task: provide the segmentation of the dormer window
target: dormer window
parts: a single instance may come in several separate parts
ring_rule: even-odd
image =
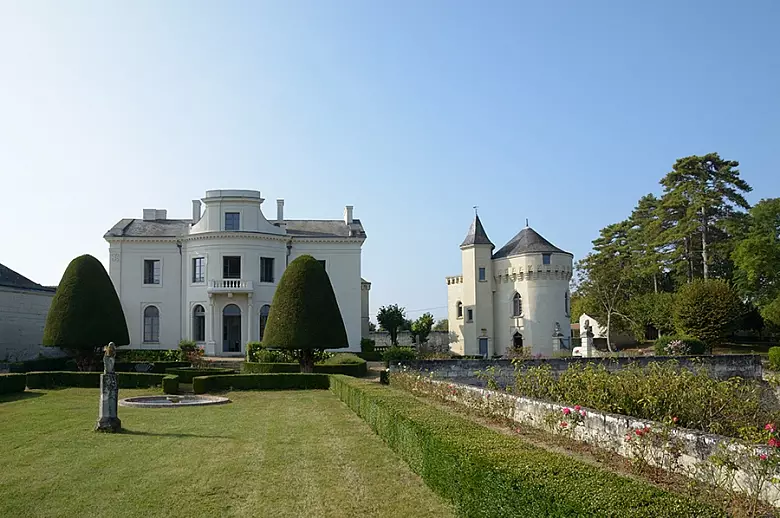
[[[240,213],[236,212],[225,212],[225,222],[224,229],[227,231],[236,231],[240,230]]]

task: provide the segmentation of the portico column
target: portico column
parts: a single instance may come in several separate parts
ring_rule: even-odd
[[[209,293],[209,301],[207,313],[205,320],[206,328],[206,335],[207,341],[205,350],[205,354],[209,356],[216,355],[216,344],[214,338],[214,330],[215,326],[214,321],[214,315],[215,311],[214,306],[214,297]]]
[[[248,303],[247,326],[247,337],[242,341],[244,344],[252,341],[252,324],[254,319],[253,306],[253,294],[249,292],[248,297]],[[242,343],[241,347],[244,352],[244,346]]]

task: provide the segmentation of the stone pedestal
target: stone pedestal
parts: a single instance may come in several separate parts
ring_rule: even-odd
[[[594,357],[594,350],[593,336],[586,336],[583,340],[583,344],[584,348],[583,355],[585,357]]]
[[[114,433],[121,431],[121,422],[117,415],[118,403],[118,385],[117,374],[113,372],[101,374],[100,381],[100,386],[101,392],[100,396],[99,417],[95,429],[97,431]]]

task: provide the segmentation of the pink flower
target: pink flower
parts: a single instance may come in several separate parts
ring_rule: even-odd
[[[769,446],[776,447],[780,447],[780,440],[776,439],[773,437],[769,439],[768,444]]]
[[[630,442],[632,439],[631,435],[629,434],[625,436],[625,440],[628,442]]]
[[[672,422],[675,423],[679,422],[678,421],[678,416],[677,418],[676,416],[672,418]]]
[[[767,454],[760,454],[759,456],[760,460],[764,461],[767,460],[768,457]]]
[[[561,420],[560,425],[562,428],[566,428],[568,425],[568,423],[564,421],[562,421]]]
[[[767,423],[764,429],[773,433],[775,432],[775,427],[773,423]]]
[[[582,410],[580,410],[580,415],[583,417],[587,416],[586,415],[586,411]]]
[[[567,416],[571,413],[571,409],[570,409],[567,407],[562,410],[563,414]]]
[[[575,405],[574,408],[575,411],[580,411],[581,407],[580,405]]]

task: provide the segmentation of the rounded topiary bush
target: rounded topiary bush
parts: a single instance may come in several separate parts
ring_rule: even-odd
[[[706,350],[706,344],[702,341],[696,338],[687,336],[661,336],[654,342],[654,351],[656,356],[673,356],[696,355],[704,354]]]
[[[80,369],[87,370],[95,364],[102,348],[110,342],[114,342],[118,346],[130,344],[129,335],[122,307],[111,280],[102,264],[92,255],[82,255],[72,260],[65,271],[52,300],[44,330],[43,345],[60,347],[76,359]]]
[[[703,341],[710,349],[721,342],[736,326],[742,313],[742,304],[736,291],[725,281],[718,279],[698,279],[683,286],[679,291],[675,299],[673,315],[674,324],[678,333],[688,336],[694,336]]]
[[[348,341],[345,327],[331,283],[323,266],[310,255],[303,255],[292,261],[285,271],[275,292],[263,338],[263,346],[297,351],[302,372],[312,372],[316,350],[348,347]]]
[[[768,358],[770,369],[774,371],[780,371],[780,347],[771,347],[768,352]]]

